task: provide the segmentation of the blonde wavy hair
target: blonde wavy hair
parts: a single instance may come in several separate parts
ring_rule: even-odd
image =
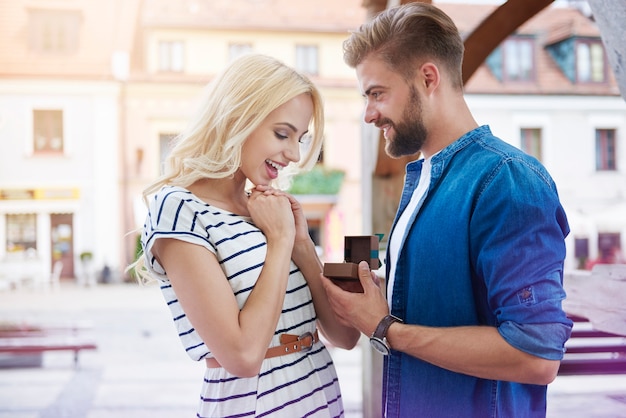
[[[298,172],[311,167],[316,163],[323,141],[324,115],[322,98],[320,92],[310,79],[275,58],[259,54],[249,54],[236,59],[206,87],[198,110],[184,131],[176,137],[171,152],[165,161],[164,174],[143,190],[143,198],[147,204],[149,196],[167,185],[187,187],[199,179],[208,178],[218,179],[233,176],[240,167],[243,145],[252,132],[261,124],[272,111],[300,94],[309,94],[313,103],[313,114],[308,135],[310,139],[303,146],[301,160],[281,171],[278,178],[271,184],[274,188],[287,189],[291,177]],[[143,260],[143,254],[139,254],[136,260],[127,270],[132,270],[141,282],[147,281],[148,275]]]
[[[283,189],[289,186],[289,178],[299,171],[313,166],[317,160],[323,140],[324,117],[322,98],[317,88],[307,77],[276,59],[265,55],[249,54],[235,60],[207,86],[200,108],[187,127],[174,141],[174,146],[166,160],[164,174],[143,191],[144,199],[166,185],[186,187],[203,178],[224,178],[232,176],[240,167],[242,147],[247,138],[266,118],[272,111],[300,94],[309,94],[313,103],[313,115],[309,135],[311,139],[306,145],[303,159],[289,170],[283,170],[272,186]]]

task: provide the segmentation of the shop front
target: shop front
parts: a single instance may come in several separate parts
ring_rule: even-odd
[[[78,190],[73,188],[61,189],[0,189],[0,278],[16,287],[30,284],[35,286],[40,282],[46,281],[52,273],[54,265],[60,262],[62,266],[61,279],[75,279],[75,234],[74,227],[79,195]]]

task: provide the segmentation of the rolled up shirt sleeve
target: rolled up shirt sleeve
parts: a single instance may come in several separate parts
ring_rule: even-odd
[[[527,353],[548,359],[558,360],[563,357],[565,343],[570,336],[572,323],[562,308],[562,302],[566,296],[563,286],[563,262],[565,255],[565,237],[569,231],[566,217],[558,198],[554,184],[544,172],[522,161],[511,159],[497,169],[480,198],[479,209],[474,213],[481,214],[474,222],[477,240],[477,270],[484,281],[490,308],[490,315],[503,338],[511,345]],[[501,190],[511,190],[510,194],[503,194]]]
[[[498,330],[501,336],[510,344],[514,347],[527,353],[549,360],[561,360],[565,351],[563,342],[568,339],[571,331],[571,326],[560,323],[528,324],[520,324],[510,321],[506,321],[499,326]]]

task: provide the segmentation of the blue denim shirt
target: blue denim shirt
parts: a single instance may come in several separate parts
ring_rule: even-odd
[[[488,126],[482,126],[466,134],[432,158],[432,176],[427,196],[419,210],[413,214],[406,231],[394,231],[398,217],[409,201],[419,179],[423,160],[414,161],[407,165],[406,181],[392,233],[404,233],[403,243],[398,257],[391,305],[393,314],[403,319],[405,323],[441,327],[484,325],[496,327],[506,341],[522,351],[547,359],[561,360],[572,324],[560,306],[565,295],[562,285],[565,238],[569,232],[566,216],[559,200],[555,184],[546,170],[538,161],[492,135]],[[544,417],[546,413],[546,386],[488,380],[448,371],[401,352],[394,351],[385,361],[383,391],[387,417],[481,417]]]

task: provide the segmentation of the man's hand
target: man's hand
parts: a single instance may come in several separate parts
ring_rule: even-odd
[[[372,334],[380,320],[389,313],[388,305],[383,292],[380,286],[380,281],[376,274],[369,270],[369,265],[364,261],[360,261],[358,269],[359,279],[360,283],[363,288],[363,293],[355,293],[341,289],[330,279],[322,275],[322,282],[328,296],[330,304],[336,315],[344,325],[355,327],[361,332],[368,336]]]

